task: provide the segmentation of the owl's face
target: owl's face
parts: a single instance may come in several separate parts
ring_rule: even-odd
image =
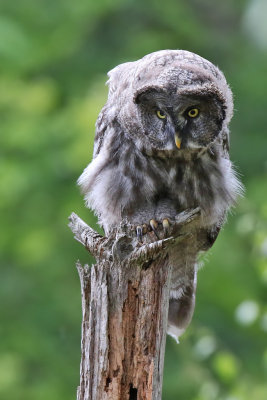
[[[139,114],[145,134],[150,143],[152,148],[159,150],[172,150],[195,149],[206,148],[216,139],[222,128],[223,121],[225,117],[225,110],[222,102],[217,93],[211,93],[213,91],[197,90],[195,86],[193,91],[181,92],[176,88],[166,89],[152,87],[147,88],[136,96],[135,101],[137,105]]]

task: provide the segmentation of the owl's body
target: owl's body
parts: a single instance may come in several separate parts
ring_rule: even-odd
[[[189,323],[193,312],[196,282],[197,256],[200,251],[207,250],[213,243],[225,218],[226,212],[234,203],[242,187],[235,175],[228,154],[228,127],[233,111],[232,95],[223,74],[213,64],[197,55],[186,51],[176,50],[166,50],[150,54],[137,61],[120,65],[109,73],[109,97],[97,120],[93,160],[85,170],[79,179],[88,206],[93,209],[99,218],[99,222],[107,233],[125,218],[136,226],[148,225],[150,220],[175,222],[175,217],[182,211],[190,208],[201,207],[201,219],[194,232],[194,238],[184,242],[184,256],[176,258],[175,250],[168,256],[173,268],[170,297],[169,318],[169,333],[177,338]]]

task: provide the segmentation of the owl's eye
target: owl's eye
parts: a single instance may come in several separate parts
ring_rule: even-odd
[[[161,119],[165,119],[166,117],[166,116],[161,110],[157,110],[156,113],[157,117]]]
[[[191,118],[195,118],[197,117],[199,113],[199,109],[195,108],[190,109],[187,113],[187,115]]]

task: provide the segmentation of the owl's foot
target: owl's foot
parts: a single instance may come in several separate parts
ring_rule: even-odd
[[[163,237],[165,238],[169,236],[170,234],[170,223],[168,218],[164,218],[161,223],[160,221],[158,224],[158,222],[154,220],[155,219],[150,220],[150,226],[155,235],[156,235],[157,239],[160,239],[159,234],[159,229],[160,231],[162,226],[163,232]]]
[[[169,220],[170,219],[164,218],[161,223],[153,219],[150,220],[148,226],[147,224],[139,225],[136,228],[136,233],[138,240],[138,241],[142,243],[143,239],[143,235],[144,235],[148,232],[154,231],[153,232],[154,234],[158,240],[163,239],[161,238],[166,238],[171,235],[170,234],[170,228],[171,226]]]

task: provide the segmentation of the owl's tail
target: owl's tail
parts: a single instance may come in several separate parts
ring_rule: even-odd
[[[169,302],[168,325],[167,333],[175,339],[179,344],[179,338],[184,332],[187,327],[191,321],[194,312],[195,304],[196,280],[196,271],[195,274],[194,279],[182,290],[182,294],[177,298],[172,296],[172,290],[171,295]]]

